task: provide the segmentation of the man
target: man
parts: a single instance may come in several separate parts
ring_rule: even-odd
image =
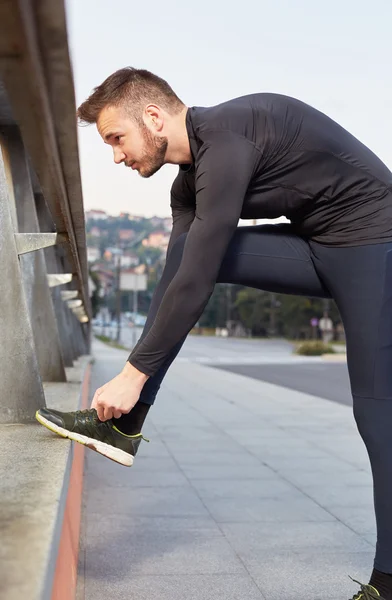
[[[77,110],[81,122],[95,123],[104,142],[112,146],[115,161],[137,170],[142,177],[150,177],[166,163],[179,164],[179,172],[172,186],[171,201],[173,225],[164,273],[156,289],[143,334],[120,374],[96,391],[90,410],[70,414],[41,409],[36,416],[41,423],[63,435],[87,444],[108,457],[130,466],[141,440],[143,422],[166,373],[192,327],[200,317],[217,282],[237,283],[274,292],[334,298],[341,313],[347,337],[348,363],[356,422],[369,454],[373,473],[378,536],[376,557],[370,581],[355,598],[392,600],[392,208],[392,175],[385,165],[367,148],[327,116],[297,100],[276,94],[256,94],[238,98],[210,108],[186,107],[165,81],[145,70],[126,68],[111,75]],[[238,227],[238,219],[273,218],[285,215],[291,224]]]

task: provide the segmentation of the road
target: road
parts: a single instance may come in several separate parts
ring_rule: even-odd
[[[346,364],[334,363],[310,363],[308,364],[300,364],[290,365],[286,364],[278,365],[246,365],[228,366],[216,365],[216,368],[222,369],[256,379],[299,391],[344,404],[352,405],[352,398],[350,392],[350,386]]]
[[[322,357],[302,357],[293,355],[293,344],[283,340],[269,340],[209,338],[199,338],[195,336],[189,336],[177,359],[180,362],[198,362],[209,366],[285,387],[344,404],[352,405],[349,380],[346,363],[334,363],[326,362]]]

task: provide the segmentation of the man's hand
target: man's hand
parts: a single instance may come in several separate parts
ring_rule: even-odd
[[[104,385],[96,390],[91,406],[97,410],[98,417],[102,422],[113,418],[119,418],[123,414],[129,413],[137,402],[143,387],[148,378],[148,376],[140,372],[128,362],[127,362],[123,370],[115,377]]]

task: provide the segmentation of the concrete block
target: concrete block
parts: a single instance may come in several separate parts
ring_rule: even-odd
[[[302,499],[293,499],[255,498],[250,497],[242,499],[240,503],[238,498],[233,498],[213,499],[205,498],[204,503],[210,513],[215,520],[220,523],[233,522],[245,523],[250,522],[284,522],[307,521],[334,521],[335,519],[331,514],[306,497]]]
[[[103,538],[96,536],[92,538],[87,535],[87,541],[89,549],[86,559],[86,579],[92,578],[102,581],[117,581],[132,575],[137,575],[204,574],[237,574],[247,574],[244,567],[227,541],[224,537],[211,536],[207,533],[194,530],[186,530],[174,532],[156,531],[143,531],[138,535],[131,531],[124,530],[113,536]]]
[[[84,600],[104,600],[112,596],[119,600],[129,600],[131,591],[133,600],[160,600],[167,598],[174,600],[265,600],[265,597],[249,577],[242,574],[213,574],[193,575],[188,574],[184,575],[130,576],[113,581],[96,581],[90,578],[86,585]]]
[[[115,488],[110,487],[97,490],[90,490],[88,500],[89,512],[104,515],[109,511],[124,514],[142,516],[207,516],[208,512],[201,501],[192,489],[184,487],[178,487],[162,488],[158,487],[138,488],[133,490],[128,488]]]
[[[272,498],[287,499],[287,502],[295,498],[300,499],[304,497],[298,489],[276,476],[275,479],[258,480],[254,479],[238,482],[232,479],[226,480],[197,480],[193,481],[193,486],[202,499],[209,499],[213,500],[227,498],[237,499],[241,505],[243,499],[252,498]]]
[[[210,465],[208,462],[208,458],[206,458],[203,464],[182,465],[181,469],[186,476],[191,482],[200,479],[211,479],[215,480],[226,479],[232,479],[240,482],[244,480],[253,479],[259,480],[262,479],[271,479],[271,469],[261,464],[257,465],[225,464],[227,465]]]
[[[259,559],[251,565],[246,565],[249,573],[264,595],[267,600],[312,600],[323,600],[351,598],[359,590],[359,586],[350,580],[349,576],[363,582],[368,582],[372,570],[373,560],[373,552],[360,552],[354,553],[349,551],[324,553],[321,547],[319,552],[297,553],[272,553],[263,561]]]
[[[270,553],[299,552],[308,552],[323,553],[337,551],[344,551],[348,548],[353,552],[368,552],[372,550],[371,545],[347,526],[337,522],[302,522],[235,524],[221,524],[222,530],[232,546],[246,565],[248,558],[254,565],[258,557],[263,561],[268,560]]]

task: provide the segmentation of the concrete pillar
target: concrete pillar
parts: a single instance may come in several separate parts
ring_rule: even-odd
[[[80,326],[81,333],[82,343],[83,354],[88,354],[89,352],[88,333],[87,335],[88,329],[88,325],[86,324],[81,323]]]
[[[63,302],[64,311],[69,337],[70,350],[71,350],[74,361],[80,356],[80,353],[77,346],[74,327],[78,322],[75,316],[70,309],[67,304]],[[57,254],[58,271],[64,272],[65,268],[65,260],[63,255],[59,251]],[[71,283],[66,287],[62,285],[62,289],[73,290],[73,284]]]
[[[61,298],[61,291],[72,290],[76,287],[72,281],[70,284],[52,288],[52,297],[55,309],[64,359],[66,366],[72,366],[74,360],[83,354],[87,354],[89,347],[89,337],[84,332],[85,325],[81,323],[69,308],[66,301]],[[48,272],[53,273],[60,273],[70,270],[66,263],[65,254],[62,246],[53,247],[45,248],[44,252]],[[41,194],[36,194],[35,200],[37,212],[41,230],[50,231],[54,229],[53,222],[51,216],[44,199]]]
[[[74,357],[71,346],[69,326],[66,317],[65,313],[67,309],[61,297],[61,290],[66,289],[65,286],[58,286],[50,288],[51,292],[55,315],[57,322],[58,329],[64,365],[67,367],[72,367]],[[43,197],[41,194],[36,194],[35,197],[36,210],[40,228],[41,231],[45,231],[52,232],[55,228],[49,210]],[[55,246],[44,248],[44,256],[46,264],[46,269],[48,273],[58,273],[57,253],[62,250]]]
[[[27,301],[30,314],[40,373],[43,381],[66,381],[66,376],[61,349],[59,335],[49,288],[47,281],[47,274],[43,251],[42,249],[19,256]],[[18,223],[18,232],[23,233],[36,233],[40,231],[36,210],[34,196],[25,151],[21,137],[16,127],[7,127],[4,131],[3,142],[6,147],[9,157]]]
[[[88,323],[81,324],[81,328],[82,330],[85,347],[85,354],[89,354],[91,351],[91,326],[90,322]]]
[[[70,332],[68,327],[65,313],[67,309],[61,296],[61,292],[64,288],[64,286],[59,286],[52,289],[52,296],[58,323],[60,338],[62,345],[63,356],[65,365],[69,367],[73,365],[73,361],[74,357],[71,349]]]
[[[14,235],[16,223],[11,200],[9,183],[11,179],[10,167],[7,157],[3,158],[3,154],[0,147],[0,246],[1,250],[0,273],[1,290],[0,313],[0,331],[1,335],[0,354],[0,378],[1,382],[0,401],[0,423],[6,423],[33,422],[36,409],[45,406],[45,401],[37,359],[33,333],[21,273]]]
[[[84,353],[83,350],[81,336],[80,323],[75,316],[75,315],[72,314],[72,324],[75,343],[75,344],[76,349],[78,357]]]
[[[86,342],[84,333],[83,328],[83,324],[79,322],[78,326],[79,332],[80,346],[81,354],[84,355],[86,354]]]
[[[72,312],[68,307],[69,306],[64,306],[65,312],[65,316],[67,324],[69,335],[70,350],[75,361],[78,358],[80,354],[78,350],[76,341],[74,328],[76,319]]]

